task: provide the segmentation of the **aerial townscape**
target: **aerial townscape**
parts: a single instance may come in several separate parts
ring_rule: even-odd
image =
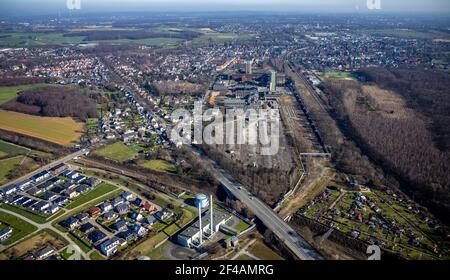
[[[216,9],[212,11],[171,11],[100,11],[81,0],[81,7],[60,0],[56,8],[24,8],[24,13],[14,13],[13,0],[1,4],[12,12],[0,12],[0,260],[238,260],[446,260],[450,259],[450,7],[447,2],[439,13],[394,13],[362,8],[340,13],[263,11]]]

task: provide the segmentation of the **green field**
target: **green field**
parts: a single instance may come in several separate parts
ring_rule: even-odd
[[[42,224],[46,223],[47,222],[46,217],[40,215],[36,213],[30,212],[32,211],[27,211],[23,209],[13,206],[5,204],[1,204],[0,207],[1,208],[14,212],[35,222],[35,223]]]
[[[89,258],[92,260],[106,260],[106,257],[101,254],[97,251],[95,251],[93,252],[89,255]]]
[[[50,84],[31,84],[29,85],[9,86],[0,86],[0,104],[6,103],[7,102],[17,97],[17,95],[19,92],[33,89],[48,86],[53,86]]]
[[[89,43],[104,44],[118,44],[120,45],[125,44],[136,45],[155,46],[162,45],[175,44],[183,40],[176,38],[148,38],[146,39],[126,39],[110,40],[92,41],[88,41]]]
[[[139,162],[139,165],[148,169],[159,172],[176,172],[176,167],[175,165],[163,160],[150,160],[146,161],[143,161]]]
[[[84,36],[64,37],[62,33],[0,33],[0,46],[13,48],[18,47],[35,47],[49,45],[61,45],[78,44],[82,42],[85,38]]]
[[[27,166],[27,167],[31,166],[32,168],[34,165],[34,161],[30,158],[23,156],[17,156],[15,157],[9,158],[1,160],[0,161],[0,184],[6,183],[8,179],[7,177],[9,173],[21,164],[23,164]]]
[[[2,152],[9,155],[23,155],[27,154],[30,150],[26,148],[11,144],[0,140],[0,152]]]
[[[354,75],[353,74],[348,72],[343,72],[333,71],[331,72],[326,72],[322,75],[326,78],[341,79],[355,79]]]
[[[2,226],[8,225],[9,227],[13,228],[12,236],[3,243],[5,245],[9,245],[36,231],[37,229],[36,227],[16,217],[6,213],[0,211],[0,221],[2,224]]]
[[[113,191],[117,189],[117,188],[109,184],[103,183],[102,183],[93,190],[89,192],[86,194],[81,195],[78,197],[66,207],[66,208],[70,210],[99,197]]]
[[[116,142],[116,143],[108,145],[96,151],[95,152],[94,154],[101,156],[108,159],[120,162],[123,162],[128,161],[134,159],[137,155],[141,148],[136,146],[128,146],[124,144],[121,142]]]
[[[77,142],[81,136],[83,129],[83,123],[77,122],[73,119],[69,118],[43,117],[24,114],[15,112],[0,110],[0,129],[1,129],[17,133],[33,137],[65,146],[69,146],[75,142]]]

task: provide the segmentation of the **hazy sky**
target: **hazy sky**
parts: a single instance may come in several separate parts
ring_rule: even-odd
[[[288,11],[294,12],[311,11],[341,12],[360,11],[368,11],[366,2],[368,0],[80,0],[83,11],[95,12],[100,11],[202,11],[275,11],[283,12]],[[0,0],[0,14],[35,13],[50,13],[66,10],[66,0]],[[371,0],[381,2],[382,11],[393,12],[450,12],[450,0]]]

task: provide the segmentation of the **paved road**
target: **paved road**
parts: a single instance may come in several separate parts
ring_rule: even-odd
[[[74,248],[83,256],[85,260],[89,260],[89,259],[88,255],[81,250],[69,237],[68,239],[67,233],[64,233],[59,230],[52,225],[50,221],[44,224],[39,224],[35,222],[28,218],[14,212],[4,209],[0,208],[0,212],[3,212],[9,214],[27,222],[32,225],[36,227],[38,232],[39,231],[45,229],[49,229],[55,232],[63,238]],[[16,244],[25,239],[29,238],[29,234],[23,238],[10,245],[9,247],[11,247]]]
[[[48,170],[57,165],[61,163],[65,163],[69,161],[86,153],[86,151],[82,150],[76,152],[66,156],[47,165],[42,167],[15,180],[7,183],[7,184],[1,186],[0,188],[7,187],[5,186],[11,185],[25,181],[29,179],[35,175],[43,171]]]
[[[324,258],[310,245],[302,238],[284,221],[270,208],[264,203],[252,195],[226,171],[198,150],[192,147],[191,151],[199,157],[216,179],[230,191],[233,195],[247,206],[284,244],[301,260],[320,260]]]

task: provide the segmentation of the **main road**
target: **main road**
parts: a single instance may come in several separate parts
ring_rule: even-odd
[[[249,191],[237,181],[225,170],[217,165],[216,163],[194,147],[186,146],[187,150],[188,149],[200,159],[211,174],[238,199],[252,211],[264,225],[274,233],[286,246],[295,256],[302,260],[322,260],[323,258],[312,246],[301,237],[282,219],[270,208],[260,200],[252,195]]]
[[[89,151],[85,149],[83,149],[66,156],[40,168],[17,179],[14,180],[0,187],[0,189],[10,185],[12,185],[28,180],[35,175],[39,173],[50,169],[62,163],[67,163],[67,162],[72,160],[77,157],[81,156],[87,153]]]

